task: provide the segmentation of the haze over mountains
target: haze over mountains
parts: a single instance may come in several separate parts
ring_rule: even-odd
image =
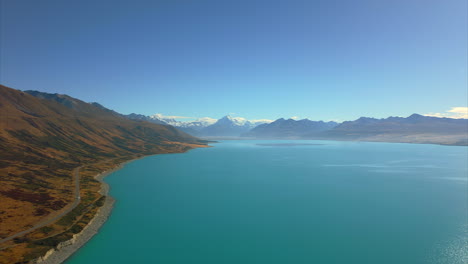
[[[468,119],[462,119],[442,118],[419,115],[420,114],[414,114],[406,118],[400,117],[392,117],[381,119],[362,117],[354,121],[350,121],[344,122],[334,128],[319,135],[307,135],[306,138],[320,138],[338,140],[378,141],[383,142],[420,143],[426,143],[450,145],[468,145]]]
[[[274,121],[268,120],[249,120],[245,118],[227,115],[219,119],[206,117],[187,122],[179,121],[173,118],[158,114],[147,116],[133,113],[129,115],[123,115],[107,108],[97,103],[88,104],[66,95],[51,94],[34,91],[25,91],[38,98],[51,100],[77,111],[91,115],[97,110],[113,117],[141,121],[145,121],[161,125],[170,125],[195,137],[234,137],[264,139],[320,139],[399,142],[447,144],[452,145],[466,145],[468,141],[468,119],[458,119],[431,117],[414,114],[406,118],[400,117],[392,117],[381,119],[362,117],[356,120],[340,123],[334,122],[314,121],[307,119],[298,120],[281,118]]]
[[[119,117],[165,125],[170,125],[195,137],[218,138],[226,138],[281,139],[318,139],[341,140],[372,141],[418,143],[428,143],[454,145],[468,145],[468,119],[441,118],[414,114],[406,118],[402,117],[392,117],[381,119],[362,117],[356,120],[340,123],[334,122],[314,121],[307,119],[298,120],[281,118],[274,121],[268,120],[249,120],[245,118],[227,115],[219,119],[207,117],[197,119],[193,121],[185,122],[159,114],[148,116],[138,114],[122,115],[106,108],[97,103],[90,104],[111,115]],[[55,95],[33,91],[26,92],[43,99],[53,100],[70,108],[86,112],[81,104],[76,104],[75,99],[64,95]]]
[[[338,123],[332,121],[328,122],[320,121],[313,121],[306,119],[299,120],[289,119],[285,119],[281,118],[271,123],[265,124],[260,125],[252,129],[248,132],[242,135],[243,137],[266,138],[300,138],[309,135],[315,134],[332,129],[338,125]]]
[[[279,119],[269,124],[260,125],[246,133],[242,136],[260,139],[313,139],[336,140],[371,141],[413,143],[427,143],[453,145],[468,145],[468,119],[459,119],[443,118],[424,116],[418,114],[414,114],[406,118],[402,117],[392,117],[381,119],[362,117],[354,121],[347,121],[340,124],[333,122],[313,121],[307,120]]]
[[[191,122],[183,122],[172,119],[168,119],[161,115],[147,116],[132,114],[127,117],[163,124],[171,125],[194,136],[211,138],[236,137],[247,139],[315,139],[338,140],[373,141],[415,143],[427,143],[453,145],[468,145],[468,119],[441,118],[414,114],[408,117],[392,117],[381,119],[362,117],[356,120],[340,123],[334,122],[314,121],[307,119],[298,120],[281,118],[271,122],[266,120],[258,122],[249,121],[245,118],[226,116],[218,120],[211,118],[204,118]]]
[[[217,120],[209,117],[199,118],[194,121],[186,122],[178,121],[172,118],[167,118],[160,114],[157,114],[149,116],[135,114],[131,114],[126,116],[132,119],[143,120],[159,124],[164,124],[173,126],[181,130],[194,136],[207,137],[238,137],[242,134],[259,125],[271,122],[270,120],[250,120],[240,117],[234,117],[227,115]]]

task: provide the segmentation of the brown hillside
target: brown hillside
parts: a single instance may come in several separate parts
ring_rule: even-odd
[[[66,98],[66,102],[36,97],[30,94],[0,85],[0,240],[28,228],[57,214],[73,201],[73,169],[83,165],[97,164],[111,160],[120,161],[151,154],[180,152],[205,144],[197,139],[172,127],[145,122],[130,120],[97,104],[89,104],[64,95],[58,95],[59,98]],[[86,180],[86,185],[82,185],[82,203],[86,201],[91,203],[100,198],[95,192],[99,189],[99,184],[92,179]],[[82,174],[86,175],[84,168]],[[95,167],[94,172],[99,169]]]

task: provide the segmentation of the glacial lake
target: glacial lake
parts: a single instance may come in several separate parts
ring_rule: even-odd
[[[97,235],[68,260],[67,264],[111,263],[212,264],[267,264],[278,263],[289,264],[318,263],[375,264],[468,263],[468,147],[408,144],[324,141],[223,141],[213,144],[212,148],[195,149],[183,154],[169,154],[152,156],[129,163],[106,178],[111,187],[110,195],[117,200],[112,215]]]

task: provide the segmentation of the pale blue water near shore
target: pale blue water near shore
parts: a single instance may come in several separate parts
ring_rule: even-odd
[[[211,148],[197,149],[181,154],[156,155],[132,162],[105,179],[111,186],[110,194],[118,200],[110,219],[89,243],[68,260],[66,264],[91,263],[200,263],[207,264],[294,263],[377,263],[381,264],[464,263],[468,260],[467,209],[468,167],[468,148],[431,145],[318,141],[224,141]],[[297,145],[297,143],[318,144],[324,145]]]

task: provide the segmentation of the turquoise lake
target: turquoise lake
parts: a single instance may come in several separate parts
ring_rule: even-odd
[[[323,141],[222,141],[211,148],[195,149],[183,154],[169,154],[152,156],[129,163],[106,178],[111,187],[110,195],[117,200],[112,215],[97,235],[66,262],[67,264],[90,263],[124,263],[245,264],[360,263],[390,264],[446,263],[468,263],[468,148],[432,145]]]

